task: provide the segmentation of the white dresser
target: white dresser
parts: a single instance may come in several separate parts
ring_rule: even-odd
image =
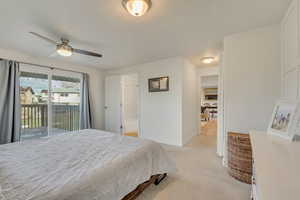
[[[253,199],[258,200],[300,200],[300,142],[290,142],[277,137],[268,135],[264,132],[250,131],[250,135],[254,161],[253,166],[253,184],[252,188]]]

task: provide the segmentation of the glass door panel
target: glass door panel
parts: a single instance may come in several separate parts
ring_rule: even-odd
[[[21,72],[20,79],[20,91],[21,113],[21,140],[38,138],[48,136],[48,95],[49,89],[48,91],[49,86],[48,75],[44,74],[35,73],[27,72]]]
[[[55,75],[52,75],[51,84],[51,96],[52,122],[51,135],[55,135],[71,131],[75,131],[80,129],[80,91],[81,81],[79,78],[75,78]]]

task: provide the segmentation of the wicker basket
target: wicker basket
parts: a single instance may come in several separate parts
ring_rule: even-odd
[[[228,133],[228,172],[231,176],[240,181],[246,183],[251,184],[252,174],[252,151],[251,147],[250,138],[248,134],[232,133]]]

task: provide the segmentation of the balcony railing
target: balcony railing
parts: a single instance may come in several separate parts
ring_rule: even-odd
[[[51,129],[48,129],[48,104],[22,104],[21,107],[21,115],[22,115],[21,119],[22,123],[22,138],[32,138],[46,136],[48,135],[48,131],[50,130],[50,135],[57,134],[70,131],[74,131],[79,130],[80,124],[79,125],[80,117],[79,105],[62,105],[52,104],[52,125]]]

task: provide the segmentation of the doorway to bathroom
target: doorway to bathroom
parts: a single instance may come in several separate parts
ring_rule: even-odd
[[[122,99],[121,107],[122,109],[121,119],[122,121],[122,134],[126,136],[138,137],[139,133],[139,101],[139,95],[138,78],[138,74],[127,74],[121,76]]]

